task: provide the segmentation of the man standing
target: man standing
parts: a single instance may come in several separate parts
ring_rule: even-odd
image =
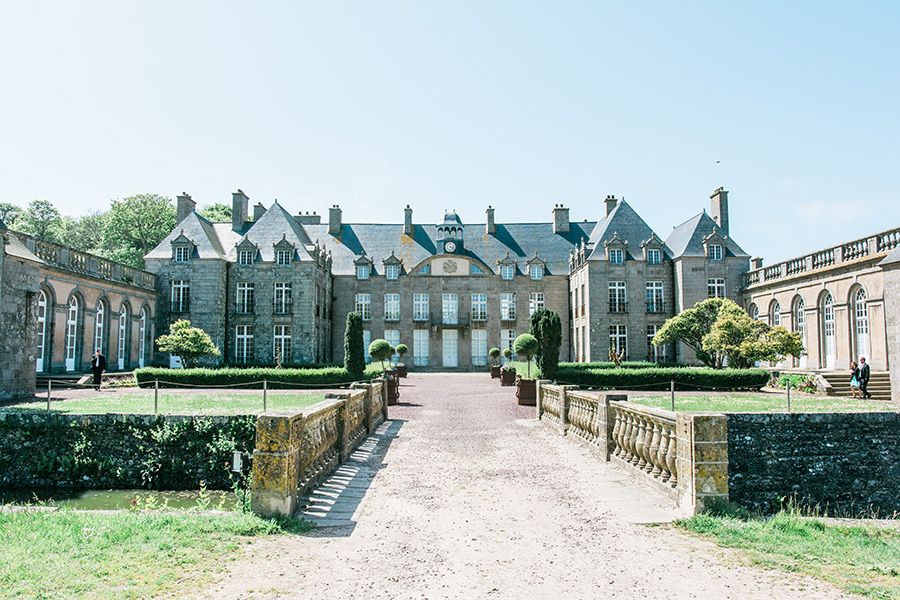
[[[99,348],[98,348],[92,358],[91,365],[91,369],[93,373],[93,384],[96,391],[100,391],[101,387],[101,379],[102,375],[105,371],[106,363],[106,359],[101,353]]]
[[[870,368],[866,361],[865,357],[860,357],[859,360],[860,364],[859,369],[859,387],[863,398],[871,398],[871,394],[867,392],[867,386],[870,375]]]

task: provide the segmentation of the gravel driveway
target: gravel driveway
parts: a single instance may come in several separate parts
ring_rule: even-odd
[[[740,555],[681,532],[668,524],[680,515],[668,502],[624,473],[600,461],[584,447],[534,419],[534,408],[516,406],[513,388],[502,388],[486,374],[411,374],[401,385],[401,405],[390,407],[390,421],[314,499],[310,514],[318,512],[324,525],[308,536],[269,538],[252,542],[243,558],[228,565],[214,586],[202,591],[198,598],[235,599],[303,598],[308,599],[577,598],[674,599],[848,598],[831,586],[804,577],[748,566]]]

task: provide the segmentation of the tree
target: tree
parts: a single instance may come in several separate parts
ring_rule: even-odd
[[[0,219],[8,228],[12,228],[23,213],[23,210],[18,206],[10,203],[0,202]]]
[[[108,220],[108,213],[97,211],[92,211],[76,219],[65,215],[61,219],[59,228],[60,234],[60,239],[64,241],[66,245],[76,250],[107,256],[103,248],[104,231]]]
[[[562,340],[562,325],[558,313],[544,309],[539,309],[531,316],[531,327],[530,332],[539,342],[538,350],[535,355],[535,361],[544,379],[553,379],[557,370],[559,361],[559,352]]]
[[[540,345],[537,339],[530,334],[521,334],[514,340],[513,349],[517,355],[521,355],[526,359],[527,369],[527,378],[530,378],[530,366],[532,358],[538,350]]]
[[[693,349],[699,360],[712,367],[721,368],[725,356],[715,352],[711,354],[703,348],[703,339],[711,330],[713,326],[723,313],[745,312],[735,303],[729,299],[712,298],[697,303],[693,308],[686,310],[667,320],[661,329],[655,335],[652,342],[655,346],[680,341]]]
[[[363,336],[363,325],[361,312],[352,312],[347,315],[345,327],[344,344],[344,365],[347,371],[354,377],[361,377],[365,369],[365,352]]]
[[[384,370],[384,361],[390,359],[394,352],[393,348],[385,339],[376,339],[369,345],[368,352],[372,359],[380,361],[382,366],[382,370]]]
[[[212,222],[232,222],[232,207],[221,203],[215,203],[201,209],[198,213],[200,215]]]
[[[109,214],[109,220],[104,233],[104,247],[112,258],[138,268],[144,268],[143,257],[157,246],[176,226],[176,213],[171,199],[154,194],[140,194],[119,200],[113,200]]]
[[[396,352],[399,357],[400,364],[403,364],[403,359],[404,355],[408,352],[408,347],[404,344],[398,344],[396,348]]]
[[[496,365],[501,355],[501,352],[499,348],[495,347],[494,347],[489,350],[489,355],[493,360],[495,364]]]
[[[61,219],[60,213],[51,202],[44,200],[33,200],[26,210],[17,221],[17,229],[22,232],[47,241],[60,242],[59,231]]]
[[[156,341],[159,350],[178,356],[186,369],[195,366],[199,358],[207,356],[217,356],[221,353],[213,343],[209,335],[201,329],[192,327],[189,320],[179,320],[170,326],[170,333],[160,336]]]
[[[763,321],[754,320],[745,312],[727,313],[719,318],[703,341],[704,350],[727,358],[728,366],[735,368],[749,368],[757,361],[778,361],[789,355],[798,357],[803,353],[802,336],[797,332],[789,332],[782,327],[771,327]]]

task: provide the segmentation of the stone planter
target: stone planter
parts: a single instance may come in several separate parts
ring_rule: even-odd
[[[536,380],[530,379],[524,379],[519,375],[516,380],[516,397],[519,405],[533,406],[536,405]]]
[[[509,369],[511,370],[501,370],[500,380],[501,386],[511,386],[515,385],[516,379],[516,374],[515,370]]]
[[[408,373],[408,369],[407,365],[403,364],[397,364],[396,367],[397,376],[401,378],[407,378]]]
[[[384,373],[385,377],[394,378],[396,379],[398,376],[398,372],[396,368],[388,368],[383,371],[385,372]]]
[[[399,400],[400,393],[399,388],[399,380],[395,377],[387,380],[387,386],[388,396],[387,405],[394,405],[398,404]]]
[[[495,378],[499,379],[501,376],[501,370],[500,366],[496,365],[498,366],[491,366],[490,369],[491,379]]]

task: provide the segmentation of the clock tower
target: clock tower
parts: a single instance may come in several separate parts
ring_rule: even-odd
[[[464,226],[455,211],[446,211],[441,222],[437,224],[437,234],[438,252],[448,254],[458,254],[463,251],[464,235]]]

